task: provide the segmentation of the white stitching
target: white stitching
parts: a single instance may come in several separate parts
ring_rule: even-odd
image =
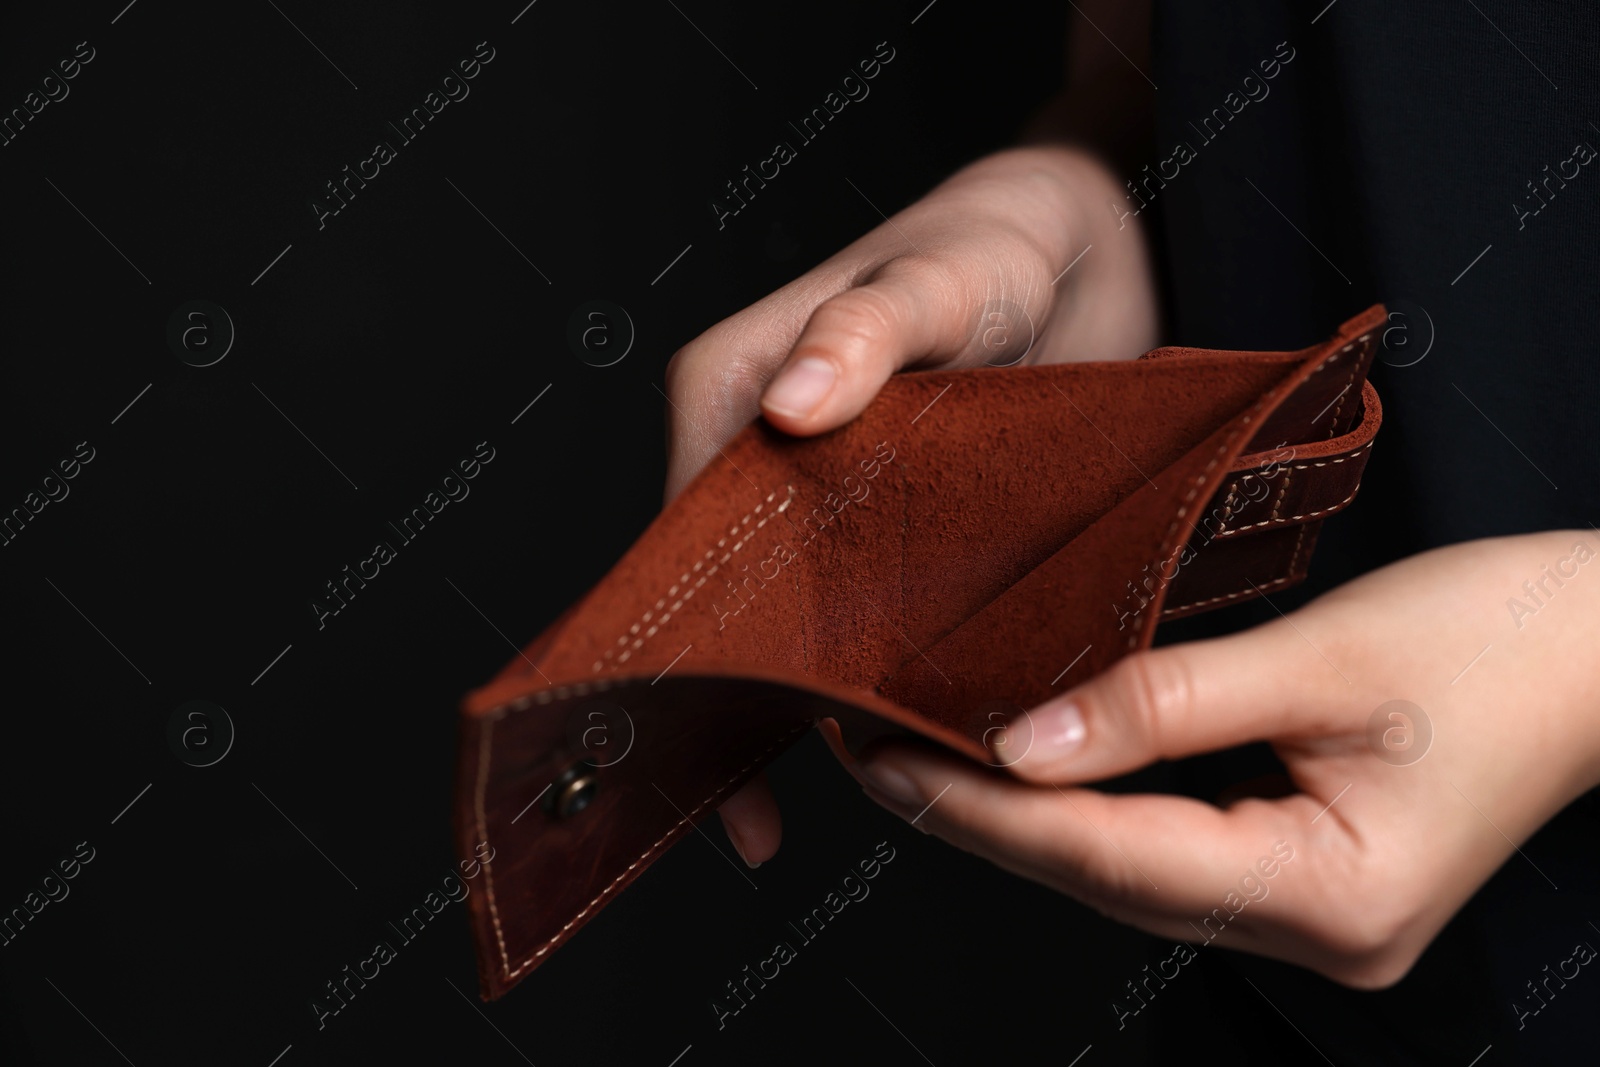
[[[1220,531],[1213,536],[1217,538],[1233,536],[1252,529],[1275,524],[1285,524],[1329,514],[1339,510],[1351,502],[1357,494],[1360,488],[1359,483],[1344,500],[1326,508],[1284,518],[1276,517],[1235,528]],[[1370,443],[1341,458],[1324,462],[1296,465],[1290,469],[1296,470],[1337,465],[1356,458],[1371,447]]]
[[[1171,526],[1164,536],[1157,558],[1158,563],[1167,559],[1171,545],[1171,539],[1188,507],[1218,461],[1250,424],[1267,401],[1263,396],[1243,418],[1239,428],[1225,440],[1192,487]],[[1348,344],[1337,353],[1321,362],[1308,378],[1314,376],[1337,360],[1338,356],[1349,352],[1358,344],[1365,344],[1371,337],[1370,333]],[[1132,618],[1133,625],[1127,647],[1131,650],[1137,646],[1139,635],[1139,623],[1144,611],[1142,607]],[[1351,380],[1353,384],[1356,371],[1353,366]],[[1359,367],[1359,359],[1353,363]]]
[[[1296,470],[1302,470],[1339,464],[1355,458],[1363,451],[1373,446],[1370,442],[1338,459],[1311,463],[1293,465],[1287,469]],[[1242,478],[1257,477],[1262,477],[1253,473],[1241,474]]]
[[[1359,484],[1345,499],[1327,508],[1288,517],[1283,517],[1266,520],[1233,529],[1218,532],[1215,537],[1220,538],[1234,536],[1259,527],[1278,524],[1286,524],[1319,517],[1338,511],[1350,503],[1359,492]]]
[[[478,774],[475,789],[475,811],[478,829],[478,840],[482,842],[488,840],[485,832],[486,822],[484,799],[486,784],[486,774],[493,723],[510,705],[504,705],[489,714],[481,733]],[[486,860],[483,865],[485,875],[488,905],[504,969],[509,967],[509,958],[507,953],[493,889],[492,864]]]
[[[1277,501],[1273,504],[1270,513],[1271,518],[1276,519],[1281,508],[1286,498],[1288,489],[1292,483],[1293,473],[1292,469],[1285,473],[1284,479],[1279,492]]]
[[[1251,594],[1256,590],[1243,590],[1237,592],[1173,607],[1163,608],[1163,614],[1173,613],[1195,607],[1202,606]],[[1274,587],[1292,582],[1293,576],[1273,580],[1263,585],[1256,586],[1254,589],[1264,591]]]
[[[1302,525],[1298,533],[1296,541],[1291,553],[1290,569],[1289,578],[1303,571],[1308,563],[1308,558],[1302,561],[1301,556],[1302,547],[1305,543],[1305,539],[1308,526]]]
[[[629,634],[638,634],[640,624],[650,622],[654,611],[662,609],[665,605],[665,598],[658,600],[653,608],[645,612],[642,618],[594,663],[592,671],[597,673],[605,668],[607,662],[615,656],[618,664],[625,662],[678,611],[687,600],[691,598],[720,567],[775,515],[780,514],[794,501],[794,486],[786,486],[787,496],[784,502],[763,518],[725,554],[700,576],[698,580],[642,635],[636,637],[631,646],[617,656],[617,647],[626,645]],[[726,535],[694,565],[691,572],[685,574],[670,589],[668,596],[676,594],[681,585],[688,582],[692,573],[700,571],[705,561],[714,557],[717,550],[728,544]],[[778,496],[776,489],[729,531],[729,536],[733,536]]]
[[[1264,595],[1265,590],[1294,582],[1296,574],[1303,570],[1301,552],[1309,525],[1302,525],[1291,553],[1288,575],[1254,587],[1250,591],[1243,590],[1201,601],[1164,609],[1163,614],[1173,613],[1222,601],[1235,599],[1251,592]]]
[[[1373,336],[1369,333],[1361,337],[1341,351],[1346,353],[1358,343],[1362,346],[1361,357],[1352,360],[1351,375],[1345,387],[1337,398],[1337,404],[1334,410],[1328,438],[1337,437],[1338,420],[1349,394],[1353,388],[1356,376],[1367,353],[1367,344]]]
[[[718,787],[704,800],[677,822],[608,885],[539,949],[512,970],[504,947],[495,899],[492,866],[487,862],[483,864],[487,878],[486,891],[497,937],[500,943],[505,981],[513,980],[556,944],[631,872],[644,862],[683,826],[715,799],[729,786],[776,749],[811,727],[813,723],[807,721],[781,737]],[[485,779],[484,755],[487,751],[487,729],[480,750],[478,793],[479,840],[487,840],[482,802]]]
[[[1188,507],[1224,453],[1233,446],[1265,404],[1267,398],[1261,398],[1242,419],[1241,423],[1223,442],[1194,483],[1163,539],[1157,555],[1158,564],[1166,559],[1170,551],[1172,535],[1177,529]],[[1143,612],[1143,604],[1132,618],[1132,629],[1127,648],[1132,649],[1137,645],[1139,634],[1139,625]]]

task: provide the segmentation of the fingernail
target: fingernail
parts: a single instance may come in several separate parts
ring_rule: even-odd
[[[725,824],[724,829],[730,843],[747,867],[754,868],[760,864],[751,864],[748,859],[742,841],[731,825]]]
[[[762,399],[762,406],[779,414],[803,418],[816,409],[834,385],[837,375],[831,362],[817,357],[804,357],[786,368],[767,389]]]
[[[1081,711],[1075,703],[1067,702],[1035,709],[1031,714],[1035,730],[1035,743],[1038,754],[1048,759],[1068,755],[1080,747],[1086,736],[1086,725]]]
[[[861,773],[870,785],[893,800],[906,805],[917,805],[923,802],[920,792],[914,780],[904,772],[882,761],[861,765]]]

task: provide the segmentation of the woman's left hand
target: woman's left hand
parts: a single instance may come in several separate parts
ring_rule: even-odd
[[[1600,567],[1588,568],[1600,539],[1585,529],[1476,541],[1426,553],[1364,576],[1275,621],[1235,635],[1133,654],[1093,681],[1030,711],[1032,747],[1004,772],[991,772],[928,746],[899,741],[873,749],[855,770],[872,798],[926,831],[1152,933],[1185,941],[1208,940],[1224,927],[1224,945],[1300,964],[1348,986],[1379,989],[1401,979],[1456,910],[1545,821],[1600,780]],[[1221,806],[1169,795],[1112,795],[1079,787],[1151,764],[1259,740],[1270,741],[1298,792],[1276,799],[1245,798]]]

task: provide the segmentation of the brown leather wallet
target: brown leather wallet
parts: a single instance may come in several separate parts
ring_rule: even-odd
[[[830,717],[853,745],[882,732],[911,732],[997,767],[987,735],[1006,727],[1006,749],[1024,755],[1029,739],[1019,713],[1148,645],[1158,621],[1236,602],[1301,581],[1323,519],[1353,501],[1382,412],[1366,374],[1386,312],[1378,305],[1345,323],[1332,340],[1297,352],[1228,352],[1164,347],[1135,360],[895,375],[858,419],[818,438],[792,439],[759,421],[744,429],[656,519],[612,570],[489,683],[464,699],[457,793],[457,847],[468,862],[486,855],[484,891],[468,898],[484,998],[501,997],[726,797],[809,728]]]

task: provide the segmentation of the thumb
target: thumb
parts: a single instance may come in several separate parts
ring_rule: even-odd
[[[1019,361],[1032,340],[1033,322],[1046,320],[1049,286],[1027,284],[1034,279],[1021,277],[1006,286],[1005,274],[1026,275],[1024,270],[995,271],[992,277],[975,277],[979,272],[923,259],[899,258],[881,267],[867,282],[834,295],[816,308],[772,382],[761,396],[761,409],[771,424],[795,435],[813,435],[840,426],[857,416],[897,370],[926,361],[974,365],[987,360],[1001,366]],[[1016,303],[997,300],[986,303],[986,291],[1017,291]],[[984,312],[995,308],[996,323],[984,322]]]
[[[1269,738],[1333,733],[1340,706],[1348,702],[1349,683],[1334,672],[1290,625],[1281,620],[1238,634],[1133,653],[1093,680],[1016,717],[996,742],[1015,755],[1003,759],[1016,777],[1039,783],[1098,780],[1133,771],[1157,760],[1182,757]]]

